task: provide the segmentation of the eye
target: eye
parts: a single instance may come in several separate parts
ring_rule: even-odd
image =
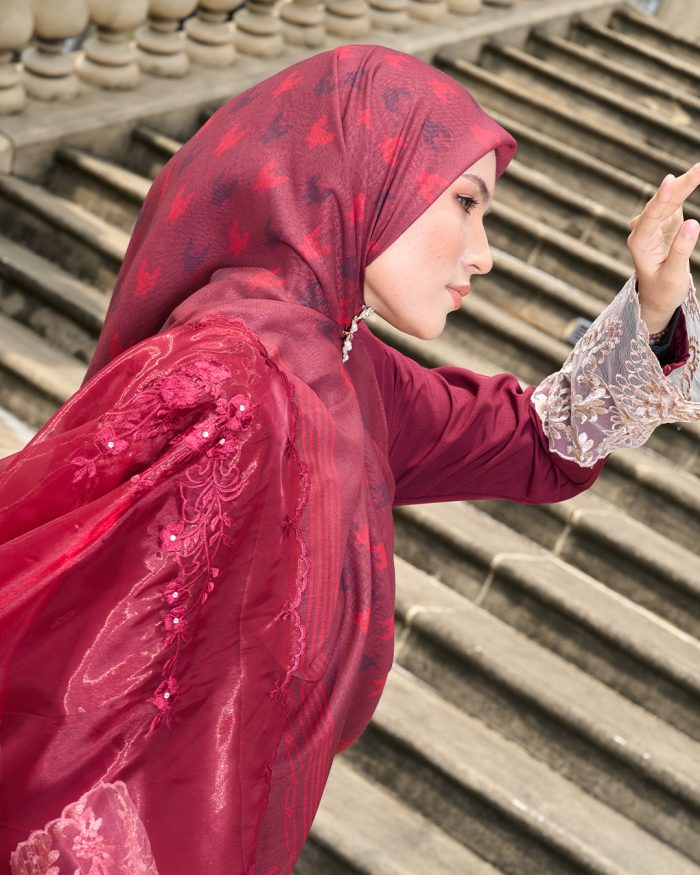
[[[477,206],[481,202],[470,196],[462,195],[456,195],[457,200],[462,204],[466,213],[469,214],[475,206]]]

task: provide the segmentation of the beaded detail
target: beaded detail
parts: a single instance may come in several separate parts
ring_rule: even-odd
[[[352,347],[352,336],[357,331],[359,320],[364,319],[371,315],[375,310],[371,307],[363,304],[362,310],[357,314],[353,318],[349,329],[343,333],[342,361],[347,362],[349,355],[349,351]]]

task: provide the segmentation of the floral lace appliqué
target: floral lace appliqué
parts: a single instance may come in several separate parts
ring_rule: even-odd
[[[670,422],[700,419],[700,312],[691,275],[688,296],[682,305],[689,339],[689,359],[666,376],[649,346],[647,329],[642,321],[636,287],[636,274],[633,274],[612,302],[602,312],[574,347],[559,371],[546,377],[534,390],[531,400],[548,437],[550,450],[585,467],[591,467],[601,458],[617,448],[642,446],[659,425]]]
[[[10,875],[108,875],[158,875],[147,834],[124,782],[118,781],[113,783],[100,783],[63,809],[61,816],[51,821],[42,829],[36,830],[10,854]]]

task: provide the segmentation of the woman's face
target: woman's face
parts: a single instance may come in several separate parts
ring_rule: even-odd
[[[447,314],[458,307],[449,286],[467,286],[473,274],[486,274],[492,269],[493,261],[483,223],[494,190],[496,165],[495,154],[493,150],[463,171],[481,178],[485,187],[486,198],[480,188],[478,181],[460,176],[383,252],[368,265],[365,272],[364,299],[379,315],[399,330],[422,339],[434,339],[443,331]]]

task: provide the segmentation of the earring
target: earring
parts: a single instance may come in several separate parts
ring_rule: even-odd
[[[349,329],[343,333],[342,361],[347,362],[349,355],[349,351],[352,347],[352,336],[357,330],[359,320],[364,319],[371,315],[375,310],[371,307],[363,304],[362,310],[352,318],[352,321]]]

